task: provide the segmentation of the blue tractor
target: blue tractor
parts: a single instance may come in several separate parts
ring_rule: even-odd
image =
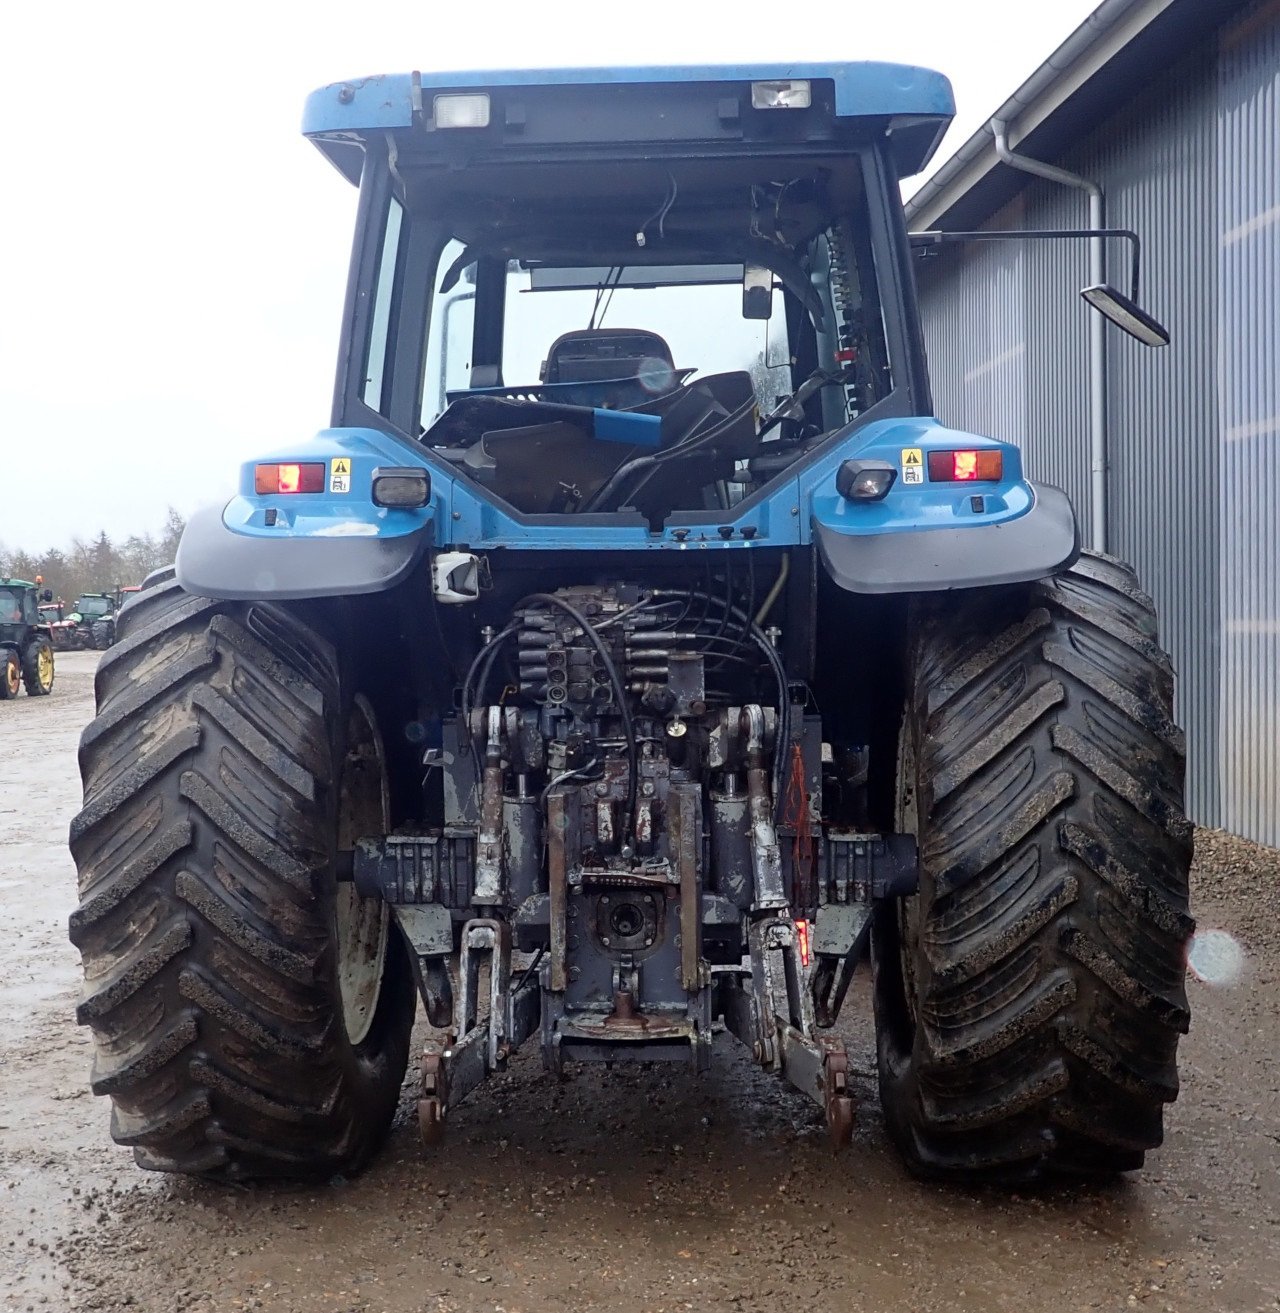
[[[236,497],[191,519],[176,559],[127,604],[97,677],[98,711],[80,746],[86,800],[70,831],[82,899],[70,922],[87,979],[78,1013],[95,1037],[94,1091],[112,1097],[112,1133],[145,1167],[232,1179],[350,1173],[373,1156],[396,1111],[418,998],[437,1034],[421,1058],[419,1117],[427,1141],[442,1135],[455,1105],[527,1044],[555,1074],[581,1063],[679,1062],[704,1070],[721,1029],[815,1104],[836,1146],[848,1141],[856,1112],[837,1017],[858,969],[872,972],[881,1100],[890,1135],[911,1170],[928,1177],[1007,1180],[1134,1169],[1160,1140],[1188,1011],[1184,982],[1191,835],[1183,810],[1184,748],[1151,602],[1122,563],[1082,551],[1069,499],[1025,478],[1018,446],[946,428],[933,410],[898,182],[926,163],[954,111],[948,82],[925,69],[859,64],[389,75],[327,86],[308,100],[304,131],[360,194],[330,428],[245,465]],[[1109,288],[1089,298],[1131,325],[1141,312]]]

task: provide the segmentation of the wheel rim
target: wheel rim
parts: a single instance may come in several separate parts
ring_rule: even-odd
[[[37,675],[40,688],[46,692],[50,689],[53,681],[54,671],[53,653],[51,647],[42,646],[39,651],[37,659]]]
[[[338,983],[345,1031],[352,1045],[359,1045],[368,1035],[376,1013],[381,992],[389,929],[389,908],[381,899],[362,897],[351,882],[337,884],[335,912]],[[349,851],[358,837],[385,833],[390,821],[383,754],[370,705],[362,698],[356,698],[349,718],[339,794],[338,851]]]
[[[7,691],[10,696],[16,695],[20,686],[20,668],[16,657],[11,656],[6,659],[5,670],[5,678]]]

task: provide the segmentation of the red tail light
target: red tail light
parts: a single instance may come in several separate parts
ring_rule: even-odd
[[[802,967],[808,967],[811,960],[810,923],[804,919],[796,919],[795,924],[797,935],[797,943]]]
[[[977,449],[973,450],[933,451],[928,453],[928,475],[931,482],[999,482],[1002,478],[1002,452],[998,449]]]
[[[261,464],[255,466],[255,490],[257,494],[321,493],[324,489],[325,463],[283,463]]]

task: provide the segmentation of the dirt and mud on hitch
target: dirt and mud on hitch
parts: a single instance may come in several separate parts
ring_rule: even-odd
[[[351,866],[358,892],[390,902],[415,958],[417,983],[429,1017],[449,1037],[423,1054],[419,1115],[424,1140],[437,1140],[452,1108],[537,1032],[546,1068],[560,1074],[568,1062],[675,1061],[705,1070],[719,1022],[749,1049],[758,1065],[788,1081],[819,1105],[836,1148],[851,1138],[854,1114],[844,1045],[821,1031],[835,1021],[856,964],[866,956],[874,900],[910,892],[915,882],[915,845],[911,838],[846,832],[808,834],[798,814],[779,825],[773,754],[779,731],[774,709],[750,705],[697,713],[703,722],[693,745],[688,725],[639,723],[634,775],[625,734],[611,753],[597,745],[571,760],[565,740],[542,738],[538,719],[497,707],[475,708],[438,759],[459,812],[445,829],[357,842]],[[718,786],[707,791],[688,768],[698,748],[715,767]],[[791,752],[803,762],[806,729],[799,707],[793,707]],[[536,769],[550,780],[537,792],[523,782]]]
[[[432,1143],[441,1136],[447,1111],[489,1075],[504,1068],[511,1053],[537,1028],[539,987],[528,972],[511,987],[511,928],[498,920],[474,919],[464,925],[458,969],[459,981],[451,1037],[446,1045],[429,1044],[422,1055],[420,1096],[417,1109],[423,1142]],[[482,968],[487,1002],[482,1011]],[[443,964],[437,961],[431,966],[444,974]]]

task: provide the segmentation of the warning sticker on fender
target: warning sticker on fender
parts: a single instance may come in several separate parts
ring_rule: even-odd
[[[923,471],[923,456],[922,449],[916,448],[908,448],[901,451],[902,476],[904,484],[922,484],[924,480]]]
[[[329,489],[330,493],[350,493],[351,481],[351,458],[334,458],[331,463]]]

